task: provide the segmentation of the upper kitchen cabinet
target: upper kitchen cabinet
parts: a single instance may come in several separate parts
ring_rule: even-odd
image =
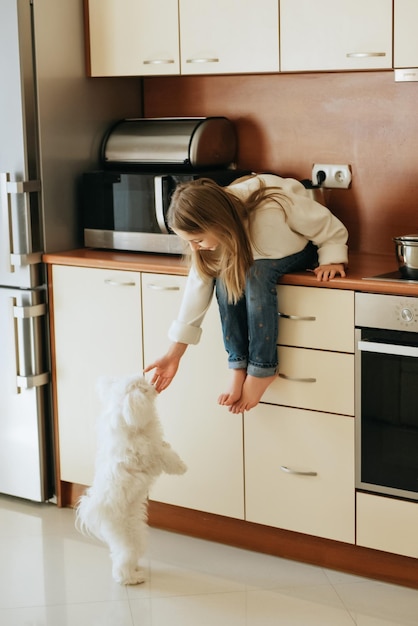
[[[211,2],[202,3],[195,0],[179,0],[180,22],[181,74],[213,74],[277,72],[279,68],[279,21],[277,0],[260,0],[256,3],[239,0],[211,0]]]
[[[279,68],[279,29],[278,0],[260,0],[256,3],[239,0],[215,0],[205,3],[200,3],[193,0],[85,0],[91,76],[108,76],[188,74],[216,74],[277,72]]]
[[[392,68],[392,0],[314,0],[280,0],[280,50],[282,71],[322,71],[388,69]],[[415,0],[404,0],[405,4],[414,4]],[[414,6],[415,16],[418,10]]]
[[[178,0],[85,0],[90,62],[90,76],[130,76],[180,74],[179,51]]]
[[[418,66],[418,39],[416,35],[416,26],[418,22],[418,4],[417,0],[395,0],[394,5],[394,68],[409,68]]]

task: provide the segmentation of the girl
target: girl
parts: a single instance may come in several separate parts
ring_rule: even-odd
[[[345,276],[348,232],[342,223],[325,207],[311,199],[301,183],[269,174],[261,174],[239,179],[227,187],[221,187],[213,181],[203,178],[178,186],[173,195],[168,213],[168,223],[172,230],[191,246],[192,262],[178,318],[168,331],[172,343],[165,355],[146,367],[144,372],[155,370],[151,381],[159,393],[167,388],[177,371],[181,359],[188,345],[198,343],[201,335],[201,324],[215,290],[221,318],[224,343],[232,376],[231,387],[217,399],[219,404],[227,406],[232,413],[247,411],[256,406],[267,388],[277,377],[277,344],[278,325],[276,284],[279,278],[285,273],[313,268],[318,281],[331,279],[338,275]]]

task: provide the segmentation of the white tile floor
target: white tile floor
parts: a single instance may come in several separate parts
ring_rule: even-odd
[[[59,509],[51,504],[36,504],[0,496],[0,626],[289,626],[418,626],[418,591],[368,580],[320,568],[151,529],[148,550],[144,563],[148,568],[148,582],[134,587],[124,587],[112,582],[109,556],[105,547],[78,534],[74,527],[74,512],[69,509]]]

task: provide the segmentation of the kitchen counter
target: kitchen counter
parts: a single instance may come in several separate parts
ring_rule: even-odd
[[[367,278],[394,271],[398,268],[394,255],[375,255],[363,253],[349,253],[349,265],[346,278],[339,277],[327,282],[318,282],[312,272],[300,272],[285,275],[279,282],[283,284],[309,286],[328,288],[345,289],[378,293],[418,296],[418,282],[394,282],[386,280],[373,281]],[[157,254],[109,251],[82,248],[63,252],[43,254],[43,261],[48,264],[53,264],[148,272],[157,273],[186,275],[188,271],[187,261],[179,256]]]

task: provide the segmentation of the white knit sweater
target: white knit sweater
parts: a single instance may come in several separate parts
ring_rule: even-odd
[[[268,187],[277,187],[288,199],[280,204],[272,200],[264,203],[253,215],[252,223],[253,253],[254,259],[279,259],[303,250],[310,240],[318,247],[319,265],[348,262],[348,250],[347,245],[348,233],[345,227],[327,208],[313,200],[302,184],[293,179],[286,179],[270,174],[262,174],[236,184],[232,184],[229,188],[234,194],[244,199],[259,186],[259,180],[263,180]],[[201,324],[212,299],[214,288],[214,280],[203,280],[192,265],[186,284],[185,290],[177,320],[173,322],[169,330],[169,337],[172,341],[189,344],[195,344],[199,342],[201,334]]]

